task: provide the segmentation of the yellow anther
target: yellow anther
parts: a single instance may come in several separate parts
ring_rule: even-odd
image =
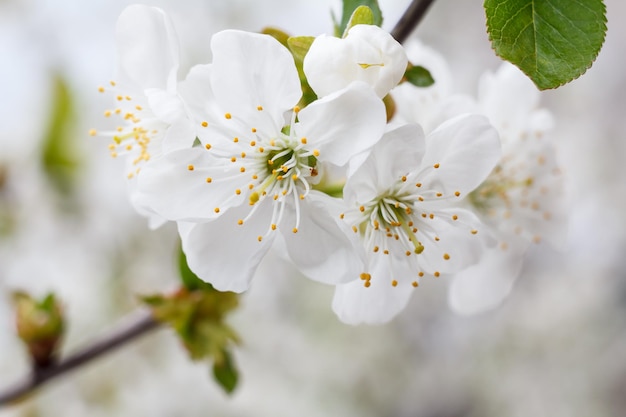
[[[434,215],[432,212],[429,216],[430,219],[434,219]]]
[[[140,111],[142,110],[142,106],[138,105],[135,106],[136,110]]]
[[[259,147],[258,150],[259,152],[263,153],[264,152],[264,148],[263,147]]]
[[[294,110],[295,113],[297,113],[301,110],[299,106],[294,106],[293,110]]]
[[[216,207],[214,210],[215,213],[219,213],[220,211],[219,207]]]
[[[208,122],[204,121],[201,123],[201,126],[206,128],[207,126],[208,128]]]
[[[278,200],[279,196],[280,195],[276,194],[273,196],[273,198],[275,201]]]
[[[307,144],[307,139],[308,138],[304,137],[302,138],[301,139],[301,143],[303,144]]]
[[[243,225],[244,221],[241,219],[238,220],[238,225]]]
[[[437,163],[432,166],[436,169],[437,169],[441,166],[439,165],[441,164]]]
[[[210,145],[212,144],[206,144],[205,147],[205,149],[210,150],[212,146]]]
[[[258,192],[253,192],[250,196],[250,205],[252,205],[259,201],[260,196],[259,196]],[[249,185],[252,186],[252,184]],[[252,187],[249,188],[252,189]]]
[[[419,285],[417,281],[413,281],[412,284],[413,287],[417,288]]]
[[[422,183],[418,182],[417,184],[416,182],[416,187],[420,188],[422,185]]]
[[[225,113],[224,117],[227,119],[231,119],[232,117],[233,116],[229,113]]]
[[[241,168],[240,166],[240,172],[242,173],[246,171],[246,169],[243,165]]]
[[[132,98],[131,97],[127,95],[126,97],[125,95],[125,99],[128,101],[130,101]]]
[[[260,242],[262,241],[262,236],[258,236],[257,240]]]
[[[277,226],[276,224],[272,224],[271,227],[272,230],[276,230]]]
[[[401,179],[402,182],[406,182],[407,181],[407,177],[406,176],[402,176]]]
[[[313,154],[315,157],[319,157],[320,154],[319,150],[315,149],[313,150]]]
[[[251,142],[250,140],[250,146],[256,146],[256,141],[252,140]]]
[[[448,253],[444,253],[443,255],[443,259],[445,260],[449,260],[450,259],[450,255]]]
[[[379,251],[379,247],[378,246],[374,246],[373,251],[373,252],[377,253]]]
[[[293,174],[292,176],[292,180],[295,181],[299,178],[298,177],[297,174]]]
[[[239,195],[241,194],[241,190],[240,189],[236,189],[235,192],[238,196]]]
[[[239,138],[238,137],[234,137],[233,140],[234,143],[238,143],[239,142]]]
[[[418,196],[418,200],[421,202],[425,201],[423,200],[425,199],[421,196]]]
[[[116,85],[115,81],[110,81],[110,85],[112,86],[116,86]]]
[[[119,101],[122,101],[123,100],[123,96],[119,95],[115,98]]]
[[[435,271],[433,275],[437,278],[440,277],[440,273],[439,271]]]
[[[439,240],[440,242],[440,238],[437,236],[435,236],[434,240],[438,242]]]
[[[421,270],[418,274],[419,277],[423,277],[424,276],[424,272],[421,272]]]
[[[364,206],[360,206],[359,208],[360,212],[364,212],[365,211],[365,207]]]
[[[360,279],[363,280],[368,280],[370,277],[370,275],[366,273],[361,273],[360,275]]]
[[[299,198],[302,200],[306,199],[305,198],[305,195],[304,194],[300,194]]]
[[[274,161],[273,162],[270,158],[267,162],[268,165],[273,165]]]
[[[476,235],[478,232],[478,230],[474,229],[472,231],[471,229],[471,234]]]
[[[103,86],[99,86],[98,89],[99,92],[101,93],[105,92],[105,88]]]
[[[460,195],[460,192],[459,191],[455,191],[454,195],[457,197],[461,196]]]
[[[395,280],[392,280],[391,284],[394,288],[395,287],[398,285],[398,282]]]
[[[89,132],[88,132],[90,136],[96,136],[97,134],[97,133],[96,129],[90,129]]]
[[[452,216],[452,218],[454,221],[458,220],[458,216],[456,214]]]
[[[257,129],[255,128],[251,128],[251,132],[254,133],[258,132],[257,131]]]
[[[263,109],[263,107],[259,105],[258,107],[257,105],[257,110],[260,111],[264,110]]]
[[[295,226],[292,230],[293,233],[297,233],[298,231],[298,230]]]
[[[405,254],[406,256],[410,256],[411,255],[411,251],[406,251]]]
[[[253,180],[259,179],[258,178],[257,174],[253,174],[252,177]]]
[[[110,110],[106,110],[104,113],[104,117],[110,117],[112,113]]]
[[[241,158],[245,158],[246,157],[246,153],[245,152],[241,152]]]
[[[236,162],[237,158],[235,157],[231,157],[231,161],[232,163]]]
[[[436,194],[437,197],[442,197],[443,194],[439,192],[437,193]]]
[[[211,183],[212,182],[212,178],[211,177],[207,177],[206,180],[207,183]]]
[[[117,114],[120,114],[121,113],[121,109],[119,108],[117,108],[113,111]]]
[[[364,283],[364,285],[366,288],[370,287],[371,283],[370,280],[366,280]]]
[[[388,250],[384,250],[383,252],[386,256],[387,254],[388,256],[389,252]]]
[[[358,230],[356,226],[352,226],[352,229],[354,233],[357,233]]]
[[[190,164],[190,166],[189,164],[187,168],[189,171],[193,171],[195,169],[194,165]]]
[[[344,213],[341,213],[339,216],[340,219],[344,219],[345,215]]]

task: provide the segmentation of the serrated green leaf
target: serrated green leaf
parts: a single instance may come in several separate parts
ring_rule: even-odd
[[[77,152],[77,147],[75,142],[77,138],[74,130],[75,112],[73,99],[67,82],[60,76],[56,76],[54,80],[50,120],[46,135],[43,141],[42,164],[48,178],[59,192],[69,195],[73,190],[74,183],[79,165],[79,156]]]
[[[346,37],[349,30],[352,27],[359,24],[374,25],[375,20],[374,15],[372,9],[367,6],[362,5],[356,8],[350,18],[342,37]]]
[[[224,390],[229,394],[233,392],[237,385],[239,377],[238,371],[235,365],[231,355],[226,349],[222,353],[222,360],[215,360],[213,366],[213,374],[215,379]]]
[[[335,22],[335,33],[337,37],[341,37],[345,31],[354,12],[359,6],[366,6],[370,8],[373,14],[374,20],[373,24],[377,26],[381,26],[383,21],[382,13],[377,0],[343,0],[342,17],[340,22]]]
[[[558,87],[577,78],[590,68],[600,50],[605,38],[606,30],[606,8],[602,0],[485,0],[484,5],[487,17],[487,29],[496,54],[519,67],[542,90]]]
[[[432,76],[430,72],[425,68],[421,66],[416,66],[410,65],[407,69],[404,75],[405,79],[410,83],[418,87],[428,87],[434,84],[435,81]]]

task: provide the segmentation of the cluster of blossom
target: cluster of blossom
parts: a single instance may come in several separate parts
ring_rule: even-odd
[[[554,155],[542,132],[550,126],[549,114],[537,108],[536,91],[524,83],[523,77],[507,67],[483,80],[478,101],[447,94],[445,67],[431,61],[420,46],[411,61],[431,68],[437,83],[433,87],[419,88],[403,82],[408,63],[407,51],[381,28],[373,25],[355,25],[341,38],[324,35],[315,38],[303,61],[303,73],[318,98],[299,107],[303,87],[292,53],[272,36],[233,30],[218,32],[211,38],[212,63],[193,66],[184,81],[178,81],[178,43],[171,20],[158,8],[137,5],[128,7],[119,18],[116,32],[119,63],[116,79],[107,90],[115,91],[117,107],[104,113],[123,120],[111,135],[111,154],[126,157],[132,204],[156,226],[168,221],[176,221],[189,266],[201,278],[222,291],[245,292],[259,264],[271,247],[285,254],[304,275],[319,282],[337,285],[332,307],[342,321],[349,323],[378,323],[390,320],[404,308],[421,279],[456,274],[449,294],[459,310],[476,311],[496,304],[508,291],[521,263],[523,251],[543,232],[552,237],[559,197]],[[397,114],[389,123],[383,99],[391,93],[397,104]]]

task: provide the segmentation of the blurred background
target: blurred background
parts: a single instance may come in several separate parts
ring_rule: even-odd
[[[0,410],[1,417],[78,416],[318,416],[469,417],[506,416],[597,417],[626,415],[626,260],[626,163],[626,73],[623,68],[626,29],[616,23],[626,14],[626,2],[607,0],[609,23],[607,41],[594,66],[580,79],[557,90],[542,93],[542,104],[554,113],[557,126],[554,135],[562,168],[567,178],[570,216],[568,243],[561,253],[539,244],[529,252],[511,296],[496,310],[470,317],[455,315],[447,305],[445,280],[426,281],[414,295],[408,309],[385,326],[345,326],[337,320],[330,308],[333,288],[307,281],[277,257],[264,263],[253,286],[230,321],[244,341],[235,353],[241,374],[240,385],[230,398],[212,381],[207,363],[192,363],[172,333],[164,328],[45,387],[26,402]],[[0,392],[28,371],[28,359],[15,334],[9,293],[20,288],[40,297],[52,290],[62,299],[70,322],[63,352],[70,352],[116,324],[139,306],[137,295],[167,291],[176,287],[176,229],[170,225],[153,232],[127,201],[123,161],[109,158],[108,139],[88,136],[88,129],[104,126],[103,110],[110,106],[109,97],[97,93],[97,87],[111,79],[115,63],[114,27],[117,17],[129,0],[0,0],[0,78],[3,91],[0,100]],[[179,1],[154,0],[145,3],[161,7],[173,18],[182,46],[180,79],[193,64],[210,62],[209,41],[211,34],[227,27],[255,31],[272,25],[298,36],[332,33],[331,9],[339,15],[339,0],[283,0]],[[413,36],[442,52],[452,67],[457,91],[475,95],[479,74],[500,64],[488,45],[481,2],[437,0]],[[409,0],[380,0],[387,30],[393,27]]]

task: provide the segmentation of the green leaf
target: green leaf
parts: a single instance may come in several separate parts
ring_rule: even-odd
[[[434,84],[435,81],[432,76],[430,72],[425,68],[421,66],[417,66],[409,65],[404,75],[405,79],[410,83],[418,87],[428,87]]]
[[[236,387],[238,382],[238,372],[231,355],[228,351],[224,350],[223,352],[222,359],[214,361],[213,368],[213,374],[215,379],[228,394],[232,393]]]
[[[600,50],[605,38],[606,30],[606,8],[602,0],[485,0],[484,5],[487,17],[487,28],[492,45],[497,55],[519,67],[541,90],[558,87],[582,75],[592,64]]]
[[[358,6],[354,11],[350,18],[342,37],[346,37],[350,28],[354,26],[359,24],[374,25],[375,20],[374,15],[372,9],[367,6]]]
[[[341,37],[346,30],[353,14],[359,6],[366,6],[370,8],[374,18],[373,24],[377,26],[381,26],[383,21],[382,13],[377,0],[343,0],[342,17],[340,22],[335,22],[335,33],[337,37]]]
[[[60,76],[56,76],[54,80],[50,120],[43,142],[42,163],[48,178],[59,192],[66,195],[72,193],[77,177],[77,171],[79,167],[79,156],[77,152],[76,135],[74,130],[75,112],[73,99],[67,82]]]

